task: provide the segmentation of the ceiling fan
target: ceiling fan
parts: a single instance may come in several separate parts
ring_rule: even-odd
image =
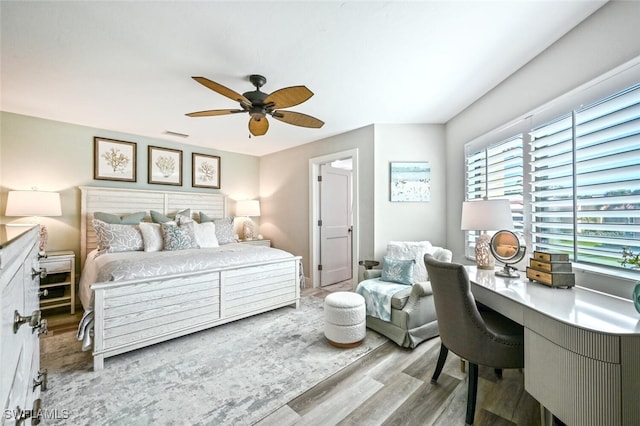
[[[248,125],[250,133],[255,136],[260,136],[265,134],[270,127],[266,116],[269,115],[276,119],[286,123],[302,127],[319,128],[323,126],[324,122],[312,116],[292,111],[284,111],[280,109],[295,106],[308,100],[314,94],[306,86],[293,86],[280,89],[270,94],[259,91],[266,82],[266,78],[260,75],[250,75],[249,80],[256,88],[256,90],[246,92],[242,95],[220,84],[203,77],[191,77],[196,81],[214,91],[235,101],[239,102],[241,109],[227,109],[202,111],[185,114],[190,117],[199,117],[214,116],[248,112],[251,117]]]

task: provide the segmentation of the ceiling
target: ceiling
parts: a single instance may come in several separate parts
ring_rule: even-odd
[[[260,156],[376,123],[445,123],[576,26],[607,1],[438,1],[406,2],[376,1],[220,2],[216,1],[36,2],[3,0],[0,5],[1,33],[1,109],[5,111],[211,148]],[[196,83],[190,76],[204,76],[240,93],[254,89],[248,80],[248,74],[262,74],[268,79],[262,90],[268,93],[287,86],[305,85],[315,93],[311,99],[288,110],[309,114],[326,122],[321,129],[300,128],[272,119],[266,136],[248,138],[248,114],[195,118],[186,117],[184,113],[212,109],[235,109],[239,104]],[[188,138],[165,135],[166,131],[188,134]]]

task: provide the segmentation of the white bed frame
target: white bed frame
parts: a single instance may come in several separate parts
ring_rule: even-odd
[[[300,288],[300,255],[282,260],[254,263],[242,266],[212,269],[198,272],[169,275],[152,279],[139,279],[116,282],[105,282],[92,285],[94,293],[94,371],[102,369],[106,358],[250,316],[290,305],[299,308]],[[96,239],[91,222],[94,212],[99,211],[122,215],[143,211],[155,210],[169,216],[189,207],[194,215],[201,211],[213,218],[224,218],[227,213],[227,201],[225,195],[208,193],[160,191],[81,186],[81,263],[83,267],[87,254],[96,247]]]

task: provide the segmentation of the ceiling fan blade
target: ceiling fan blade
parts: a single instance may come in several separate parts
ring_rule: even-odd
[[[267,118],[263,117],[258,120],[258,119],[252,117],[249,122],[249,126],[250,133],[254,136],[260,136],[265,135],[269,127],[269,124]]]
[[[323,126],[324,122],[314,117],[301,113],[290,111],[274,111],[272,115],[275,118],[286,123],[298,126],[304,127],[315,128],[319,128]]]
[[[231,114],[240,113],[245,112],[245,110],[239,109],[221,109],[217,110],[210,110],[188,113],[184,115],[191,117],[198,117],[215,116]]]
[[[272,103],[274,104],[273,109],[287,108],[304,102],[314,95],[306,86],[291,86],[293,87],[288,87],[277,90],[266,97],[264,101],[265,105]]]
[[[220,84],[203,77],[191,77],[195,80],[206,87],[214,91],[235,101],[251,105],[251,102],[247,98],[240,94]]]

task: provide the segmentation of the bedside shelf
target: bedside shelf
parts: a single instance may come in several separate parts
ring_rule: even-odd
[[[41,279],[40,290],[46,290],[51,291],[63,288],[64,290],[63,294],[55,297],[45,296],[40,296],[40,309],[44,310],[63,307],[69,307],[70,314],[75,314],[75,255],[73,251],[55,251],[53,252],[48,252],[46,258],[40,259],[40,268],[47,270],[47,277]]]

